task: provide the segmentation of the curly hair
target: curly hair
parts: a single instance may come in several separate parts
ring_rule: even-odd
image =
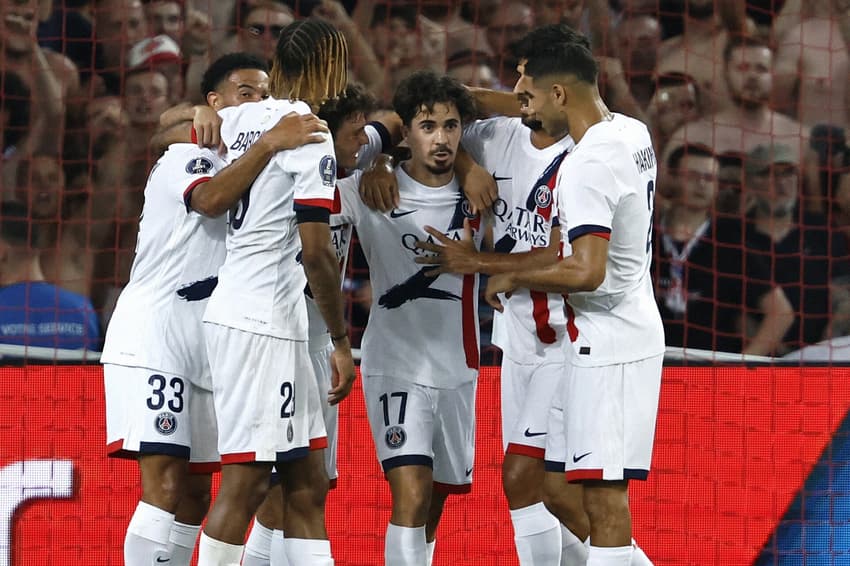
[[[373,112],[377,107],[377,102],[374,96],[358,83],[350,83],[340,97],[326,101],[318,110],[317,116],[326,121],[331,134],[335,136],[342,123],[348,118],[360,114],[367,115]]]
[[[455,105],[463,122],[470,120],[476,115],[476,108],[474,100],[469,91],[457,80],[447,75],[438,75],[432,71],[417,71],[406,78],[399,84],[393,98],[393,108],[400,117],[405,125],[409,127],[414,117],[424,109],[431,112],[435,104],[442,103],[446,104],[450,103]]]

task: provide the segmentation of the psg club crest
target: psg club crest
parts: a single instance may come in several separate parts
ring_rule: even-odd
[[[294,436],[294,431],[291,419],[288,424],[286,434],[288,443],[289,442],[290,444],[293,440]]]
[[[167,436],[172,435],[177,429],[178,424],[176,417],[173,413],[167,411],[158,414],[155,419],[155,429],[159,434]]]
[[[188,162],[185,169],[188,174],[194,175],[205,174],[212,170],[213,166],[212,162],[208,159],[203,157],[198,157]]]
[[[544,185],[539,185],[535,190],[535,203],[538,208],[547,208],[551,205],[552,201],[552,195],[551,191],[548,186]]]
[[[335,186],[336,176],[336,164],[335,157],[331,155],[326,155],[321,160],[319,166],[319,171],[324,186],[331,187]]]
[[[466,218],[473,219],[477,216],[472,212],[472,207],[468,199],[464,198],[461,204],[461,210],[463,214]]]
[[[406,441],[406,433],[402,427],[396,425],[388,428],[385,434],[385,442],[390,449],[397,449],[403,446]]]

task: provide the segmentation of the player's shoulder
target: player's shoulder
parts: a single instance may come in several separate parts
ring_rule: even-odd
[[[158,166],[164,167],[164,172],[170,175],[176,173],[176,168],[183,168],[187,174],[196,175],[211,173],[223,167],[224,162],[217,152],[211,149],[199,147],[195,144],[187,143],[178,143],[170,145],[158,161]]]
[[[470,122],[464,126],[464,134],[476,136],[484,140],[490,140],[502,136],[511,136],[521,124],[521,118],[501,116],[496,116],[490,118],[480,119]]]

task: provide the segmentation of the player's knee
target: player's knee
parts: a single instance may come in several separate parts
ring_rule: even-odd
[[[393,500],[393,508],[409,520],[417,524],[424,524],[427,520],[430,511],[432,490],[431,486],[425,485],[418,483],[411,483],[394,495]]]
[[[511,507],[514,508],[524,507],[523,503],[532,504],[541,501],[541,491],[539,482],[531,481],[523,467],[504,462],[502,469],[502,485],[504,493]]]
[[[630,515],[627,486],[627,482],[592,482],[584,485],[583,505],[591,524],[608,524],[622,520],[628,520]]]
[[[184,493],[182,497],[180,506],[185,512],[193,517],[203,518],[209,509],[211,502],[211,482],[209,476],[194,476],[190,475],[186,485]]]

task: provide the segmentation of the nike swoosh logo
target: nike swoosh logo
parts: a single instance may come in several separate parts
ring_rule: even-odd
[[[169,558],[157,557],[156,560],[157,563],[170,563],[171,561],[171,559]]]
[[[466,471],[466,475],[467,477],[470,476],[473,470],[472,468],[467,468]]]
[[[390,212],[390,217],[394,219],[402,217],[413,213],[417,211],[419,209],[416,209],[408,211],[401,212],[394,209]]]
[[[573,455],[573,462],[576,463],[592,453],[593,452],[588,452],[579,456]]]
[[[527,428],[524,433],[524,437],[530,438],[544,435],[546,434],[545,430],[544,432],[531,432],[529,428]]]
[[[506,180],[510,180],[513,178],[509,177],[501,177],[494,174],[493,175],[493,179],[498,182],[499,181]]]

